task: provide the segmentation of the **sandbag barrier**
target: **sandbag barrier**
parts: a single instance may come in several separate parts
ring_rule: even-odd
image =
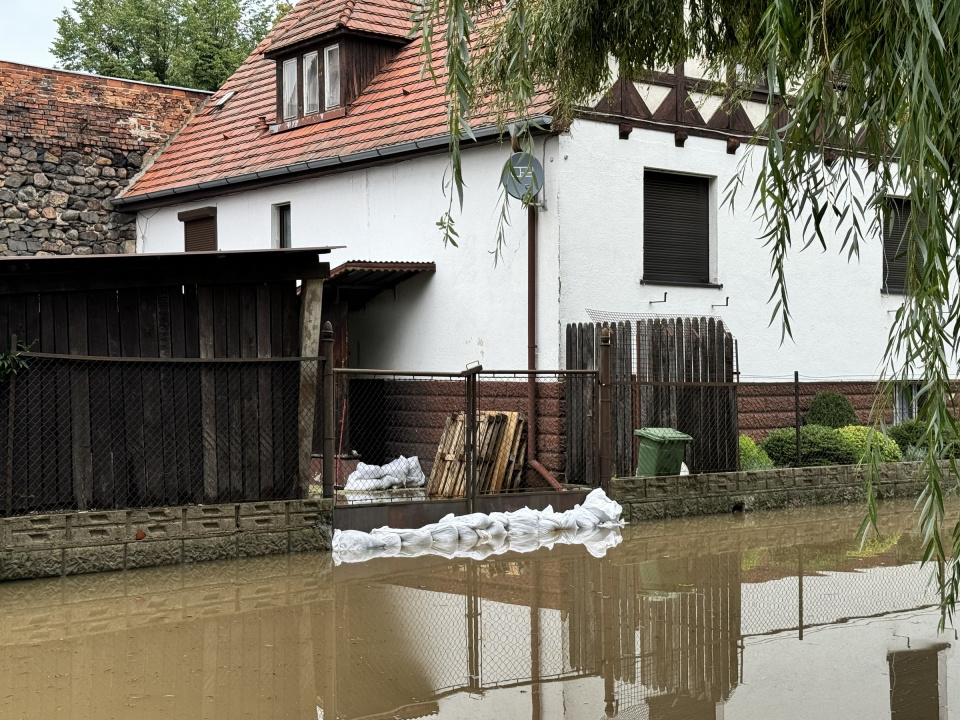
[[[586,497],[584,503],[564,512],[554,512],[551,506],[541,511],[525,508],[512,512],[475,513],[461,516],[447,515],[438,522],[419,529],[394,529],[387,527],[375,529],[369,533],[351,530],[335,530],[332,545],[334,564],[357,563],[380,557],[415,557],[425,555],[437,555],[449,558],[461,557],[479,560],[511,551],[525,553],[544,547],[551,548],[556,544],[582,544],[593,557],[602,557],[621,542],[622,507],[597,487]]]

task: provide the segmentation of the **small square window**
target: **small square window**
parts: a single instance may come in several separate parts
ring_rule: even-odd
[[[289,203],[273,205],[273,246],[279,248],[288,248],[292,247],[291,207]]]
[[[340,68],[339,45],[334,45],[324,49],[325,108],[328,110],[338,107],[340,103],[341,90],[340,85]]]
[[[315,114],[320,111],[319,64],[319,53],[315,51],[303,56],[304,111],[305,115]]]
[[[298,115],[298,93],[297,62],[296,58],[284,61],[282,74],[283,96],[283,120],[289,120],[296,119]]]

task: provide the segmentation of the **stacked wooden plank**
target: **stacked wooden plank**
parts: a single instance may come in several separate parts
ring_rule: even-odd
[[[526,449],[526,420],[522,414],[514,412],[485,411],[478,414],[477,425],[476,457],[478,492],[486,494],[512,491],[519,488],[522,479]],[[465,413],[453,413],[447,418],[427,487],[428,495],[444,497],[466,497],[467,468],[465,451],[467,426]]]

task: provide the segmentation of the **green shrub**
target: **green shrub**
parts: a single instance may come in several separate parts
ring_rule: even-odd
[[[740,435],[739,440],[739,448],[740,470],[765,470],[772,469],[774,466],[772,461],[765,451],[757,445],[753,439],[745,435]]]
[[[854,452],[834,428],[817,425],[806,425],[801,428],[801,466],[848,465],[856,462]],[[785,467],[796,466],[796,447],[795,430],[791,428],[774,430],[760,445],[777,467]]]
[[[926,446],[914,445],[907,445],[902,452],[902,460],[905,462],[919,462],[926,459],[928,452]]]
[[[805,424],[825,426],[838,429],[844,427],[858,424],[858,419],[852,405],[848,399],[840,393],[832,391],[823,391],[815,394],[805,418]]]
[[[910,419],[889,427],[888,434],[902,449],[908,446],[921,446],[925,444],[924,441],[925,428],[923,423],[915,419]]]
[[[862,426],[846,426],[837,431],[854,455],[856,463],[870,460],[867,451],[868,440],[870,440],[873,449],[879,447],[881,462],[899,462],[902,458],[901,450],[897,442],[879,432],[873,432],[871,438],[871,428]]]

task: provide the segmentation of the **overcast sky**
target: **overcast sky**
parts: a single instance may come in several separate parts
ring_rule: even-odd
[[[4,31],[0,47],[0,60],[17,62],[45,67],[54,67],[55,61],[49,50],[56,33],[55,19],[68,4],[68,0],[0,0],[0,14],[3,18]]]

